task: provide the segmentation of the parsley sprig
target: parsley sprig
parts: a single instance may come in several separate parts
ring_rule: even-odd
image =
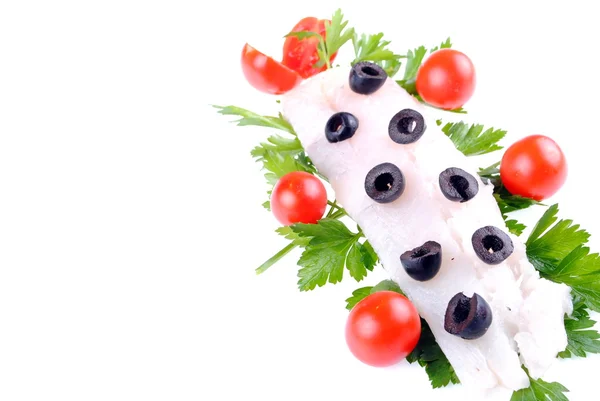
[[[325,20],[325,39],[319,33],[311,31],[300,31],[287,33],[286,37],[292,36],[301,40],[311,37],[318,38],[319,42],[317,48],[317,52],[319,56],[319,60],[313,67],[320,68],[325,65],[328,69],[331,68],[331,57],[347,42],[353,39],[355,33],[353,28],[347,28],[348,21],[346,21],[340,8],[333,15],[330,22]]]
[[[492,127],[488,128],[484,131],[484,126],[480,124],[475,124],[469,125],[461,121],[456,123],[448,123],[443,126],[442,130],[453,142],[457,149],[467,156],[473,156],[487,154],[502,149],[502,146],[498,145],[499,141],[504,138],[507,132],[500,129],[496,129]]]
[[[511,401],[568,401],[568,399],[564,393],[570,391],[560,383],[554,382],[548,383],[541,379],[534,380],[530,376],[530,387],[514,392],[510,400]],[[526,368],[524,369],[529,376],[529,374]]]
[[[600,333],[592,328],[596,325],[596,322],[590,318],[584,302],[580,299],[576,299],[574,303],[574,310],[571,316],[565,317],[565,324],[568,340],[568,346],[563,352],[559,353],[559,357],[564,358],[570,358],[574,356],[585,358],[589,353],[600,353]]]
[[[366,61],[370,61],[376,63],[384,69],[389,77],[393,77],[400,69],[402,64],[401,59],[406,58],[406,55],[396,54],[391,50],[388,47],[391,42],[383,39],[383,33],[368,35],[363,34],[359,36],[356,32],[353,37],[353,43],[355,54],[355,58],[351,64],[353,65],[359,62]]]
[[[553,205],[546,211],[533,230],[526,243],[528,258],[540,273],[544,277],[555,282],[566,284],[571,287],[573,295],[578,298],[589,308],[600,313],[600,256],[596,253],[590,253],[590,249],[586,245],[591,235],[570,220],[561,220],[557,221],[558,205]]]

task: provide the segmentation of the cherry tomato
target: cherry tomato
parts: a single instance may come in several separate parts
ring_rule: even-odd
[[[566,181],[568,170],[566,159],[561,149],[555,141],[543,135],[532,135],[518,141],[507,149],[502,159],[500,169],[501,180],[508,191],[514,195],[518,195],[540,201],[548,198],[556,193]]]
[[[416,346],[419,340],[421,332],[421,324],[419,315],[413,304],[405,297],[395,292],[389,291],[381,291],[368,296],[358,303],[351,311],[347,321],[345,333],[347,344],[354,356],[367,365],[378,367],[390,366],[397,363],[406,357]]]
[[[441,49],[431,54],[425,61],[419,69],[416,80],[416,90],[423,100],[433,106],[443,109],[450,110],[460,108],[470,99],[474,92],[476,81],[475,69],[473,64],[469,58],[464,54],[458,51],[451,49]]]
[[[327,195],[326,190],[323,184],[317,177],[305,172],[293,172],[285,175],[278,181],[273,190],[271,196],[271,209],[277,220],[284,225],[289,225],[297,223],[314,224],[323,217],[327,203]]]
[[[263,92],[271,94],[281,94],[290,90],[302,81],[302,78],[294,71],[262,53],[246,43],[243,49],[241,59],[242,69],[245,76],[249,83],[255,88]]]
[[[324,65],[318,69],[313,67],[319,60],[317,49],[320,40],[316,37],[310,37],[302,39],[296,37],[290,36],[285,39],[283,50],[283,57],[282,64],[297,72],[305,79],[325,70],[328,66]],[[325,20],[320,20],[314,17],[306,17],[299,21],[291,32],[307,31],[318,32],[324,39],[326,34],[325,25]],[[337,54],[330,55],[330,61],[333,62]]]

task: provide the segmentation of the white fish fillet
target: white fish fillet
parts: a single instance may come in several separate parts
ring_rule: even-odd
[[[349,89],[348,79],[349,69],[335,68],[317,75],[285,95],[283,99],[283,114],[293,126],[307,153],[319,171],[329,179],[339,202],[359,225],[378,254],[386,270],[407,294],[431,328],[438,342],[464,385],[485,389],[500,387],[516,390],[529,386],[529,379],[520,366],[525,365],[535,379],[544,373],[568,343],[562,318],[573,311],[569,287],[542,279],[527,259],[524,246],[517,237],[510,235],[516,247],[514,253],[503,263],[493,266],[482,263],[474,252],[471,242],[472,233],[479,228],[491,225],[508,232],[492,192],[493,188],[479,180],[477,169],[452,143],[426,114],[426,109],[392,80],[388,79],[382,88],[368,96],[357,94]],[[460,291],[469,296],[476,292],[488,301],[493,311],[494,320],[488,332],[478,340],[466,340],[445,332],[444,317],[449,300]],[[383,162],[393,163],[401,169],[406,179],[406,188],[402,196],[392,203],[378,204],[368,197],[364,188],[365,176],[370,169]],[[443,250],[443,266],[435,278],[426,282],[415,281],[406,274],[400,262],[400,255],[431,240],[439,242]],[[478,178],[480,190],[476,197],[465,203],[451,202],[444,197],[438,185],[439,173],[449,167],[459,167]],[[409,145],[398,144],[389,139],[388,122],[397,112],[406,108],[417,110],[426,118],[427,130],[421,139]],[[329,116],[341,111],[351,112],[359,121],[359,127],[352,139],[330,144],[323,133]]]

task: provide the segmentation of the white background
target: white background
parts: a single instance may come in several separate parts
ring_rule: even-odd
[[[347,350],[343,336],[346,315],[344,299],[357,287],[376,283],[385,276],[380,271],[359,284],[347,276],[343,283],[303,294],[296,290],[296,253],[258,277],[253,269],[286,243],[272,232],[278,224],[261,206],[266,188],[261,172],[248,153],[270,130],[235,127],[208,105],[234,104],[265,113],[277,113],[275,98],[257,93],[245,83],[239,67],[239,52],[246,41],[279,59],[284,36],[301,17],[312,15],[326,18],[340,5],[359,32],[384,32],[398,52],[423,44],[433,46],[448,37],[474,61],[479,76],[476,94],[468,105],[468,120],[509,129],[508,142],[538,132],[556,138],[570,160],[570,181],[553,201],[560,202],[562,216],[573,218],[594,233],[600,232],[596,194],[599,136],[597,42],[600,32],[591,2],[499,2],[429,2],[229,1],[1,1],[0,5],[0,400],[352,400],[465,399],[467,391],[459,386],[433,392],[422,369],[405,363],[390,369],[374,369],[358,363]],[[547,380],[559,380],[571,390],[570,400],[588,400],[597,389],[598,356],[583,360],[560,361],[548,373]],[[527,212],[524,221],[534,221],[543,210]],[[593,237],[591,247],[600,249],[599,237]],[[509,400],[505,393],[489,399]]]

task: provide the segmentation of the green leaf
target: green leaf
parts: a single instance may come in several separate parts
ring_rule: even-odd
[[[381,291],[393,291],[398,293],[404,295],[399,286],[394,281],[390,280],[385,280],[372,287],[363,287],[356,290],[351,294],[353,295],[346,300],[347,304],[346,309],[351,310],[356,304],[369,295]]]
[[[438,46],[435,47],[430,50],[430,53],[432,53],[440,49],[451,48],[452,46],[451,40],[452,39],[448,38]]]
[[[489,128],[484,131],[484,126],[479,124],[470,126],[461,121],[457,123],[448,123],[441,129],[454,143],[458,150],[467,156],[482,155],[502,149],[497,143],[506,135],[506,131],[498,129]]]
[[[259,162],[263,163],[263,169],[266,170],[265,176],[269,185],[275,185],[279,178],[288,173],[296,171],[303,171],[315,174],[316,170],[305,154],[302,146],[299,140],[295,137],[291,138],[287,138],[277,135],[268,137],[267,142],[262,143],[251,151],[251,155]]]
[[[344,21],[344,17],[340,8],[332,15],[331,22],[325,21],[326,36],[325,41],[326,53],[328,57],[325,62],[329,67],[329,62],[330,56],[337,52],[343,45],[354,37],[354,28],[345,29],[349,21]]]
[[[268,127],[281,130],[291,134],[296,135],[291,125],[285,120],[281,114],[277,117],[269,116],[263,116],[248,110],[234,106],[222,106],[212,105],[219,110],[218,113],[224,115],[231,115],[240,117],[240,119],[232,121],[237,123],[238,126],[259,126]]]
[[[294,32],[291,32],[284,36],[285,37],[295,37],[300,40],[301,40],[312,37],[316,37],[320,39],[322,39],[321,35],[319,33],[310,31],[298,31]]]
[[[409,363],[418,362],[420,366],[425,367],[425,369],[433,388],[438,388],[446,386],[451,383],[456,384],[460,382],[453,368],[437,343],[433,334],[425,319],[421,319],[422,331],[420,339],[415,349],[406,358]]]
[[[566,387],[556,382],[549,383],[539,379],[535,380],[530,377],[530,387],[514,392],[510,400],[511,401],[568,401],[568,399],[564,393],[569,391]],[[528,374],[527,369],[524,369]]]
[[[367,274],[367,269],[364,263],[363,258],[362,244],[356,241],[348,253],[346,261],[346,266],[348,269],[351,276],[358,282],[365,278]]]
[[[275,230],[277,233],[297,245],[301,247],[305,247],[310,241],[310,237],[303,237],[294,232],[290,226],[283,226]]]
[[[334,284],[342,280],[345,266],[349,271],[351,276],[359,281],[366,275],[367,269],[363,262],[363,255],[365,251],[361,251],[362,245],[356,243],[362,234],[358,233],[352,233],[345,224],[336,219],[326,218],[321,220],[316,224],[296,224],[290,227],[300,237],[310,239],[298,263],[301,268],[298,273],[299,280],[298,285],[301,291],[308,291],[324,285],[328,282]]]
[[[415,79],[418,71],[426,54],[427,54],[427,50],[423,45],[413,50],[409,50],[406,57],[407,58],[405,72],[402,81],[406,82],[410,80]]]
[[[565,351],[559,353],[559,358],[571,358],[573,355],[579,357],[586,357],[588,353],[600,353],[600,333],[592,328],[597,323],[590,318],[583,302],[575,302],[573,314],[569,317],[565,317],[565,327],[568,339],[568,345]]]
[[[352,296],[346,299],[346,304],[347,302],[346,309],[348,310],[352,310],[356,304],[357,304],[366,297],[371,294],[371,291],[373,287],[363,287],[353,291]]]
[[[510,220],[505,220],[507,227],[511,233],[518,236],[522,235],[523,231],[527,228],[524,224],[518,222],[517,220],[512,219]]]
[[[590,235],[577,224],[573,224],[573,220],[561,220],[557,222],[558,205],[554,205],[549,208],[536,225],[526,243],[527,247],[527,255],[534,266],[539,270],[548,274],[553,271],[555,273],[559,263],[576,248],[586,243],[589,239]]]
[[[571,287],[573,295],[583,301],[588,308],[600,312],[600,256],[596,254],[590,254],[590,249],[584,246],[588,242],[590,235],[571,220],[558,220],[557,215],[559,210],[557,205],[552,205],[544,214],[536,225],[526,243],[528,259],[540,272],[543,277],[558,283],[563,283]]]
[[[377,263],[379,259],[377,254],[372,247],[369,241],[365,241],[362,245],[361,250],[363,264],[365,265],[366,269],[372,271],[374,267]]]
[[[355,33],[352,39],[355,53],[355,58],[351,64],[353,65],[362,61],[370,61],[376,63],[384,69],[389,77],[393,77],[397,73],[401,66],[400,59],[407,57],[405,56],[396,54],[387,48],[390,43],[389,41],[383,40],[383,33],[368,35],[362,34],[359,38],[359,35]]]
[[[375,286],[373,288],[371,292],[372,293],[383,291],[393,291],[405,296],[404,292],[402,291],[397,283],[392,280],[383,280]]]

